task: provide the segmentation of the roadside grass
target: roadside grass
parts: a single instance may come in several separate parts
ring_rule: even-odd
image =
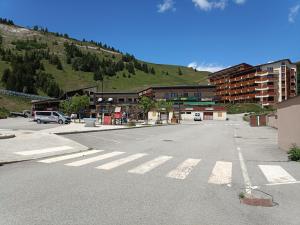
[[[6,108],[2,107],[0,107],[0,119],[4,119],[8,117],[10,113]]]
[[[249,113],[260,114],[264,114],[269,113],[274,111],[276,110],[270,107],[262,108],[261,105],[253,103],[237,103],[235,104],[221,104],[226,107],[228,114],[234,114]]]
[[[0,105],[2,110],[0,111],[5,112],[20,112],[24,110],[30,110],[31,108],[31,102],[30,100],[25,98],[12,96],[0,95]]]
[[[300,147],[296,146],[298,145],[293,144],[288,153],[288,156],[289,160],[294,161],[300,161]]]

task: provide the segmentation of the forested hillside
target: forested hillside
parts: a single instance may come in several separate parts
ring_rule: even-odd
[[[101,42],[82,40],[81,41],[70,38],[68,34],[63,34],[51,32],[46,28],[35,26],[29,29],[15,25],[13,21],[4,19],[0,19],[0,74],[1,80],[0,87],[26,93],[45,95],[53,97],[58,97],[62,92],[87,86],[96,85],[100,88],[102,80],[104,84],[104,91],[129,91],[141,89],[151,85],[165,85],[188,84],[206,83],[208,72],[198,72],[191,68],[180,66],[166,65],[162,65],[145,62],[136,59],[134,55],[122,52]]]

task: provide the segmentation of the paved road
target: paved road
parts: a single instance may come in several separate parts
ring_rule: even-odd
[[[86,152],[86,156],[78,155],[65,155],[61,157],[43,159],[42,162],[32,161],[8,165],[0,167],[0,225],[30,225],[34,224],[67,225],[109,224],[113,225],[126,224],[131,225],[135,224],[187,225],[201,224],[216,225],[230,224],[293,225],[299,224],[300,218],[299,209],[300,195],[299,191],[300,169],[299,163],[287,162],[286,154],[279,150],[276,145],[276,130],[269,128],[250,128],[240,120],[222,122],[204,122],[181,125],[72,135],[65,136],[92,148],[94,152]],[[254,194],[261,190],[273,196],[278,205],[270,208],[249,206],[239,203],[238,194],[246,189]]]
[[[0,133],[2,129],[19,130],[33,130],[37,131],[50,128],[53,128],[62,125],[52,123],[50,124],[38,124],[30,119],[28,118],[16,117],[18,118],[12,118],[4,119],[0,120]]]

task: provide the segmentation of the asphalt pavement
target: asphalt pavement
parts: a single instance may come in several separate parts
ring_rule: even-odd
[[[206,121],[197,123],[193,122],[175,126],[153,127],[143,129],[119,130],[106,132],[66,135],[66,137],[92,149],[81,155],[65,155],[7,165],[0,167],[0,225],[27,225],[38,224],[53,225],[126,224],[131,225],[135,224],[185,225],[205,224],[210,225],[244,224],[275,225],[298,225],[300,220],[299,208],[300,196],[300,163],[287,162],[287,155],[277,147],[277,130],[270,128],[251,128],[237,116],[228,121]],[[239,193],[248,191],[254,195],[258,193],[273,197],[274,207],[261,207],[245,205],[240,202]]]

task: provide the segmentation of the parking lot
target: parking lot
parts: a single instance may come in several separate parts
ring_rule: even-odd
[[[17,153],[23,155],[40,154],[46,151],[56,151],[58,155],[1,167],[0,183],[5,184],[0,191],[3,205],[0,209],[0,215],[4,215],[3,224],[68,224],[70,217],[78,224],[96,224],[100,221],[104,224],[163,224],[170,225],[195,224],[226,225],[230,224],[261,225],[283,224],[298,225],[300,220],[298,207],[300,200],[299,190],[300,170],[299,163],[289,162],[286,153],[277,148],[277,130],[268,127],[252,128],[238,116],[233,116],[227,121],[219,121],[185,122],[180,125],[79,134],[64,135],[64,137],[88,147],[88,152],[65,154],[59,145],[51,149],[30,149]],[[258,207],[241,204],[239,197],[240,193],[249,191],[254,195],[258,193],[273,200],[273,207]],[[30,201],[26,208],[18,207]],[[19,203],[15,205],[15,197]]]
[[[0,131],[1,129],[18,130],[32,130],[37,131],[45,129],[52,128],[59,126],[61,125],[53,123],[43,124],[38,124],[31,119],[29,118],[15,117],[17,118],[12,118],[4,119],[0,120]]]

